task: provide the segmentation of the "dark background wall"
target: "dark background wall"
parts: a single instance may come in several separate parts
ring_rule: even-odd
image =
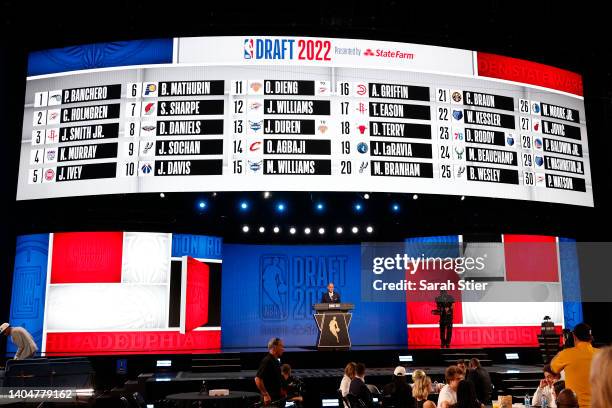
[[[241,223],[262,223],[303,224],[312,218],[321,224],[336,222],[372,223],[378,232],[371,239],[392,240],[412,235],[518,233],[560,235],[584,241],[610,241],[612,218],[610,214],[612,183],[609,155],[612,147],[610,132],[612,106],[612,47],[608,45],[609,23],[602,5],[581,3],[497,1],[454,2],[381,0],[360,1],[291,1],[255,2],[171,1],[38,2],[2,1],[0,15],[0,114],[3,143],[0,153],[0,194],[3,212],[0,234],[0,316],[7,316],[15,235],[23,233],[74,230],[144,230],[222,234],[228,242],[255,241],[239,232]],[[163,199],[154,194],[89,197],[15,203],[16,177],[28,50],[52,48],[86,43],[156,37],[215,35],[271,35],[275,34],[362,38],[419,43],[491,52],[548,64],[580,73],[584,78],[586,114],[595,203],[595,208],[589,208],[470,197],[461,202],[457,197],[423,196],[414,202],[410,196],[377,194],[367,203],[366,211],[358,218],[348,210],[356,198],[356,194],[274,194],[290,202],[291,210],[280,220],[269,203],[257,194],[169,194]],[[596,324],[596,335],[608,341],[612,339],[612,310],[608,304],[585,304],[585,319]],[[583,271],[583,281],[596,282],[608,268],[591,262]],[[249,214],[236,215],[235,202],[242,198],[252,199],[255,207]],[[212,203],[209,213],[200,214],[193,210],[195,199],[206,196]],[[328,211],[322,216],[313,215],[312,204],[317,198],[328,201]],[[389,216],[388,207],[391,200],[401,202],[402,213]],[[270,242],[286,241],[287,237],[266,236],[255,239]],[[355,239],[330,237],[326,242],[344,242]],[[314,239],[296,238],[293,242],[310,242]]]

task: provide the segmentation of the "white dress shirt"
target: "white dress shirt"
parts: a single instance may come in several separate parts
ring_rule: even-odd
[[[440,391],[438,398],[437,407],[441,407],[443,402],[447,402],[449,407],[457,403],[457,395],[455,391],[451,389],[451,388],[447,383]]]

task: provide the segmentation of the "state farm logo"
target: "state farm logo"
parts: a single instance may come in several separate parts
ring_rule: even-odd
[[[373,50],[369,48],[364,51],[363,55],[367,57],[379,57],[384,58],[401,59],[412,60],[416,57],[414,53],[406,52],[399,50],[381,49],[377,49]]]

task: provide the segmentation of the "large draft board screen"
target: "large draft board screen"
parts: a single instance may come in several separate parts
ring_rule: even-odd
[[[561,69],[522,60],[473,51],[414,44],[344,39],[288,37],[240,37],[234,36],[116,42],[36,52],[30,55],[25,101],[17,200],[87,195],[179,191],[365,191],[480,196],[593,206],[593,201],[581,76]]]

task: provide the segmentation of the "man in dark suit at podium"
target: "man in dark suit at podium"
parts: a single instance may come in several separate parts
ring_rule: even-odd
[[[327,287],[328,291],[323,294],[322,296],[321,303],[341,303],[340,297],[340,293],[334,292],[334,286],[333,282],[330,282]]]

